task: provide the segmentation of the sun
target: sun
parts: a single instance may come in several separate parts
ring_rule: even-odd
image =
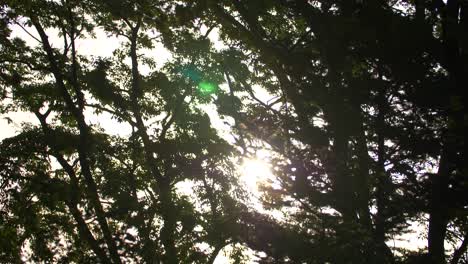
[[[262,159],[257,157],[257,158],[244,159],[241,168],[241,180],[245,185],[248,190],[254,194],[259,194],[258,184],[267,181],[272,178],[271,167],[267,160]]]

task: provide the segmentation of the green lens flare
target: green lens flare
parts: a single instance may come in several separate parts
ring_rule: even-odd
[[[199,91],[204,94],[210,94],[216,91],[216,85],[212,83],[204,81],[203,81],[198,84]]]
[[[187,67],[183,69],[182,70],[181,72],[183,76],[187,77],[191,80],[195,82],[199,82],[201,79],[201,74],[196,68],[192,67]]]

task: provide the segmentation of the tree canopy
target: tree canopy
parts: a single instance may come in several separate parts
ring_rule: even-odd
[[[279,0],[114,1],[36,0],[18,1],[8,0],[0,5],[0,112],[6,117],[13,112],[29,113],[32,121],[23,123],[16,134],[0,141],[0,262],[105,263],[213,263],[224,253],[234,263],[249,263],[249,248],[258,263],[468,263],[468,182],[465,138],[467,133],[466,89],[468,85],[468,2],[464,0],[295,1]],[[250,195],[240,179],[239,163],[254,156],[258,150],[267,151],[273,178],[259,184],[262,211],[250,204]],[[418,251],[390,245],[416,221],[421,227],[428,246]],[[88,39],[117,44],[110,56],[91,55],[81,42]],[[106,118],[114,123],[112,131],[101,126]],[[165,50],[171,57],[165,60],[156,50]]]

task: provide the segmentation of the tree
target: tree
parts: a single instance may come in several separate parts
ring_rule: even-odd
[[[467,233],[466,100],[463,90],[468,85],[467,33],[467,2],[462,0],[316,1],[210,1],[56,1],[37,0],[1,3],[0,80],[2,88],[2,113],[20,110],[34,114],[38,122],[24,125],[18,135],[1,141],[0,170],[2,174],[0,233],[9,240],[0,244],[2,261],[19,262],[26,257],[34,261],[75,262],[213,263],[219,252],[228,244],[242,243],[259,253],[261,263],[460,263],[467,250]],[[253,154],[259,146],[269,150],[275,179],[263,184],[263,207],[284,212],[285,219],[277,219],[251,210],[243,204],[244,194],[236,178],[235,159]],[[108,58],[84,56],[76,43],[99,30],[122,39],[122,45]],[[390,248],[388,241],[404,232],[412,220],[427,224],[427,250],[412,253],[403,248]],[[217,114],[232,128],[233,142],[229,143],[220,137],[203,108],[206,104],[217,105]],[[112,134],[89,121],[90,116],[106,113],[133,132],[128,135]],[[156,67],[157,61],[145,52],[162,43],[174,57],[162,67]],[[37,42],[36,46],[10,35],[13,25],[26,31]],[[178,183],[189,182],[194,191],[189,195],[177,191]],[[216,30],[225,48],[215,49],[210,38]],[[261,90],[271,95],[272,100],[264,100],[257,94]],[[458,246],[447,256],[446,241]]]
[[[215,83],[221,78],[218,72],[206,67],[198,80],[188,78],[183,69],[197,66],[186,60],[198,60],[198,53],[209,48],[199,35],[200,47],[191,47],[192,53],[179,55],[160,70],[154,69],[155,61],[142,53],[142,49],[151,49],[155,42],[151,33],[156,30],[163,33],[166,45],[183,49],[189,44],[182,38],[171,40],[172,31],[187,31],[171,23],[178,19],[172,9],[172,2],[94,1],[8,1],[1,5],[1,58],[2,113],[20,110],[34,114],[38,123],[25,124],[18,135],[3,140],[1,150],[2,209],[0,231],[8,240],[2,243],[1,261],[18,262],[27,258],[31,261],[120,263],[130,261],[149,263],[213,263],[221,249],[234,242],[239,228],[236,217],[241,208],[242,194],[237,187],[232,159],[233,149],[212,128],[208,115],[199,107],[213,100],[210,92],[197,89],[200,81]],[[102,27],[107,33],[126,39],[111,58],[95,58],[82,55],[77,44],[80,39],[91,36]],[[111,134],[88,120],[95,113],[108,113],[122,126],[132,128],[129,135]],[[22,28],[37,41],[35,45],[10,36],[13,24]],[[176,191],[177,183],[189,181],[193,190],[191,197]],[[148,74],[141,74],[140,65],[151,67]]]
[[[326,261],[334,263],[390,263],[397,260],[385,242],[390,236],[400,233],[409,220],[429,213],[428,262],[445,263],[444,241],[448,222],[460,223],[460,230],[466,230],[465,198],[461,198],[466,190],[465,156],[466,100],[461,91],[466,85],[466,34],[465,15],[467,7],[465,1],[413,1],[254,1],[200,1],[187,9],[201,10],[197,15],[209,23],[214,19],[221,27],[221,38],[228,43],[231,61],[227,70],[235,80],[232,89],[249,93],[253,103],[247,104],[244,113],[232,115],[245,125],[248,134],[268,145],[278,156],[274,163],[281,188],[266,188],[267,201],[280,208],[292,207],[297,213],[291,215],[290,226],[309,241],[305,247],[320,249],[300,254],[292,250],[282,252],[276,261],[319,263]],[[263,103],[254,96],[254,85],[260,85],[278,99]],[[261,250],[272,252],[266,244],[256,245]],[[431,164],[438,169],[435,173],[427,169]]]

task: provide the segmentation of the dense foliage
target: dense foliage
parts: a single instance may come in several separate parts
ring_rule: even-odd
[[[243,245],[257,252],[260,263],[468,263],[468,184],[466,150],[467,104],[463,90],[468,87],[468,4],[467,0],[291,1],[286,0],[224,1],[84,1],[12,0],[0,5],[0,84],[2,99],[0,111],[5,114],[17,111],[30,113],[36,120],[23,125],[18,135],[2,140],[0,152],[0,262],[16,262],[183,263],[213,263],[223,248]],[[275,179],[261,184],[263,212],[250,209],[235,164],[241,157],[253,156],[258,148],[267,149]],[[419,252],[390,246],[389,241],[406,232],[412,222],[424,224],[428,247]],[[120,45],[109,57],[90,56],[79,46],[80,40],[87,39],[102,31]],[[105,130],[91,118],[97,115],[112,117],[119,129],[129,128],[128,134]],[[226,138],[213,123],[213,118],[223,118],[233,134]],[[163,65],[153,51],[162,44],[172,56]],[[229,256],[237,263],[246,261],[240,248]],[[190,194],[179,191],[181,183],[189,184]],[[285,213],[283,218],[271,217],[277,211]],[[25,32],[22,39],[14,32]]]

